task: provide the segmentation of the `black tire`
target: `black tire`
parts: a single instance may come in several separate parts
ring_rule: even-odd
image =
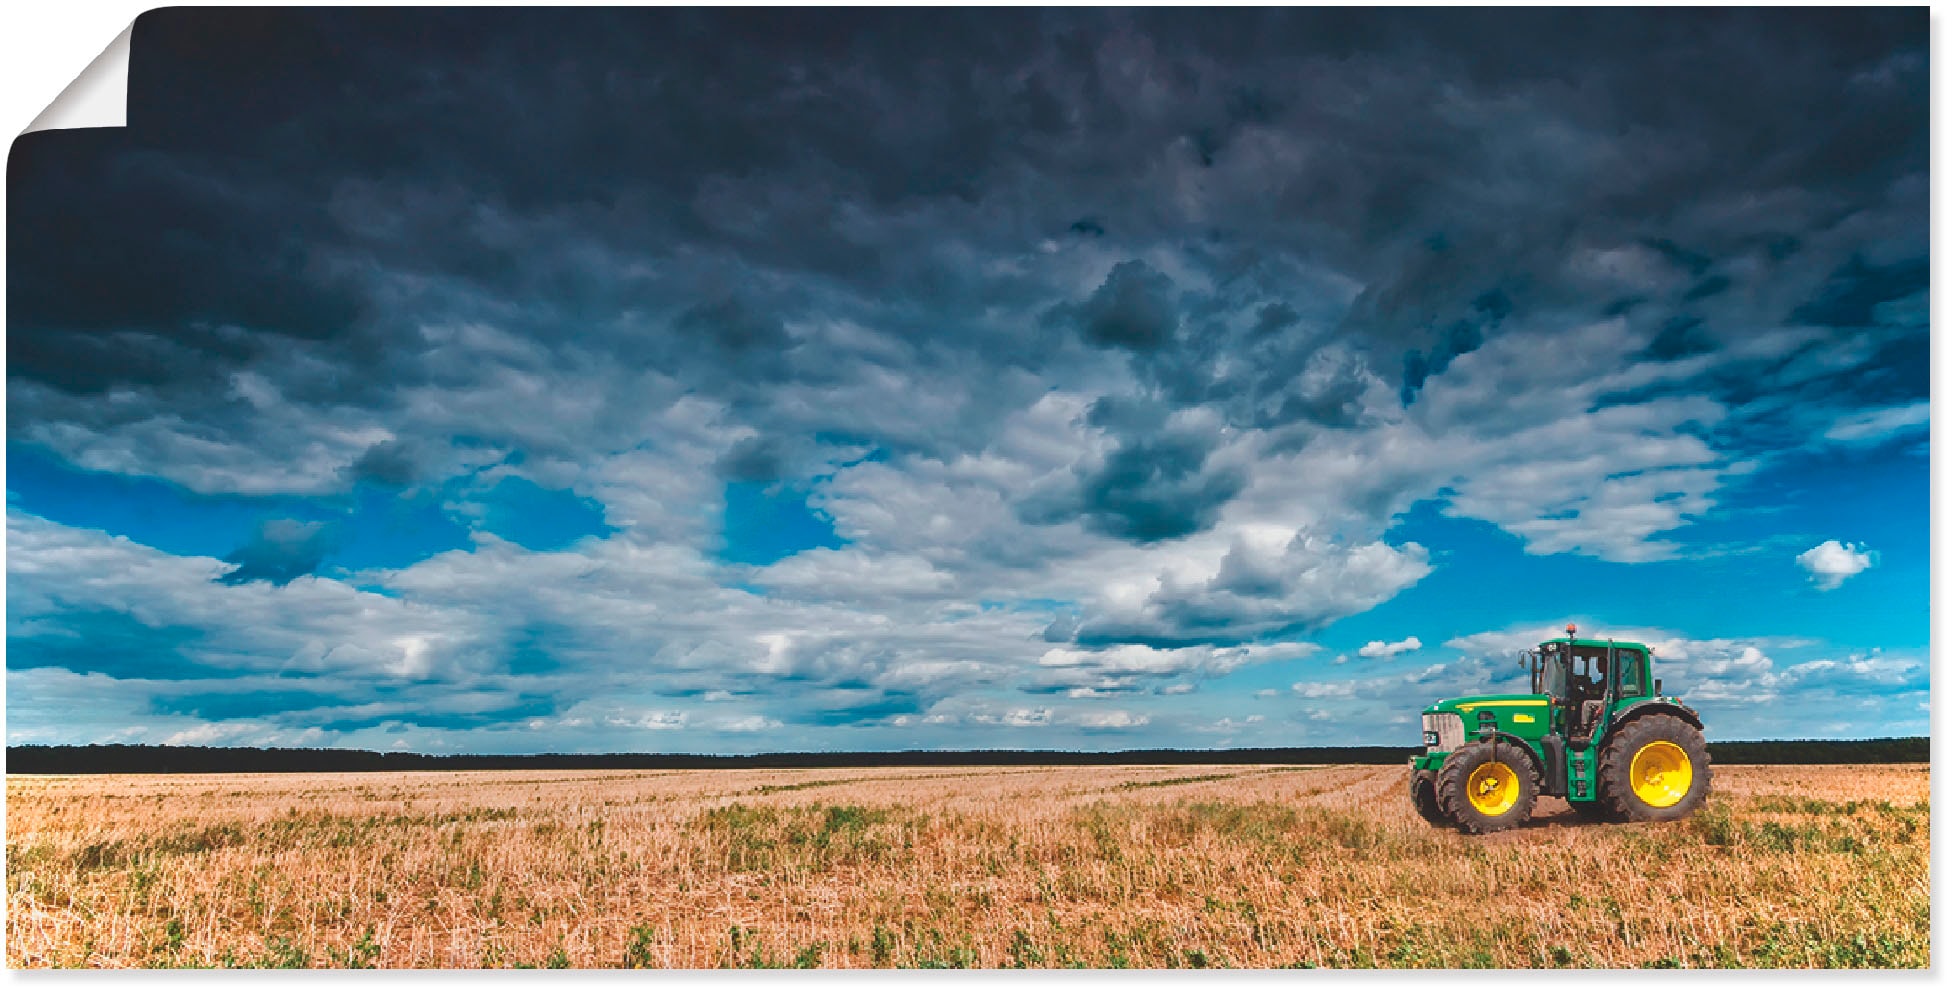
[[[1430,824],[1441,826],[1452,824],[1438,804],[1436,793],[1436,774],[1428,770],[1413,771],[1410,783],[1411,800],[1418,814]]]
[[[1680,820],[1696,810],[1710,793],[1712,772],[1705,741],[1699,729],[1673,715],[1651,714],[1635,719],[1622,726],[1607,743],[1600,758],[1599,772],[1602,800],[1618,819],[1637,822]],[[1650,746],[1676,747],[1687,757],[1688,784],[1677,800],[1664,806],[1651,803],[1635,788],[1632,774],[1635,757]]]
[[[1492,742],[1479,741],[1463,745],[1448,757],[1437,775],[1437,798],[1439,807],[1449,820],[1466,833],[1484,834],[1507,829],[1530,818],[1538,793],[1537,771],[1530,756],[1519,746],[1509,743],[1497,743],[1495,761]],[[1467,797],[1469,782],[1476,771],[1494,761],[1509,768],[1517,786],[1517,797],[1507,809],[1494,815],[1486,814]]]

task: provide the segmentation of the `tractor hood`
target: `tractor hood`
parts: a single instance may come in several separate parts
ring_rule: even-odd
[[[1441,700],[1426,708],[1423,713],[1455,713],[1474,716],[1479,708],[1499,709],[1504,708],[1545,707],[1550,699],[1544,694],[1499,694],[1458,697]]]
[[[1533,741],[1547,734],[1551,720],[1550,698],[1543,694],[1501,694],[1460,697],[1442,700],[1425,709],[1425,715],[1455,715],[1461,719],[1466,737],[1475,738],[1482,724],[1481,717],[1486,711],[1492,715],[1498,731]]]

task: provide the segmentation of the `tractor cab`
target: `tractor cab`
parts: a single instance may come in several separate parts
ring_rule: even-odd
[[[1418,811],[1434,823],[1454,823],[1470,831],[1498,830],[1525,819],[1537,795],[1562,797],[1581,813],[1596,817],[1647,820],[1683,817],[1706,797],[1709,767],[1698,714],[1676,699],[1662,696],[1660,681],[1652,677],[1653,650],[1643,643],[1579,637],[1576,626],[1568,625],[1565,638],[1548,640],[1519,655],[1530,676],[1529,692],[1456,698],[1440,701],[1423,711],[1424,754],[1411,758],[1411,797]]]
[[[1553,710],[1553,722],[1569,740],[1588,744],[1596,730],[1609,723],[1608,710],[1658,694],[1658,683],[1649,681],[1651,649],[1639,643],[1576,639],[1571,628],[1567,638],[1542,642],[1537,649],[1522,654],[1522,660],[1530,669],[1533,693],[1547,698]]]

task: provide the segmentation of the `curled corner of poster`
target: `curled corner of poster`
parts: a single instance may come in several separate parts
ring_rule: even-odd
[[[132,24],[123,30],[28,126],[22,133],[56,129],[115,127],[126,127],[128,78]]]

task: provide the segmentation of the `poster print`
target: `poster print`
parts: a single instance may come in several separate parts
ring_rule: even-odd
[[[36,130],[11,147],[7,223],[7,963],[12,967],[1568,967],[1923,967],[1929,963],[1927,18],[1923,11],[339,10],[170,9],[143,15],[130,33],[126,126]]]

